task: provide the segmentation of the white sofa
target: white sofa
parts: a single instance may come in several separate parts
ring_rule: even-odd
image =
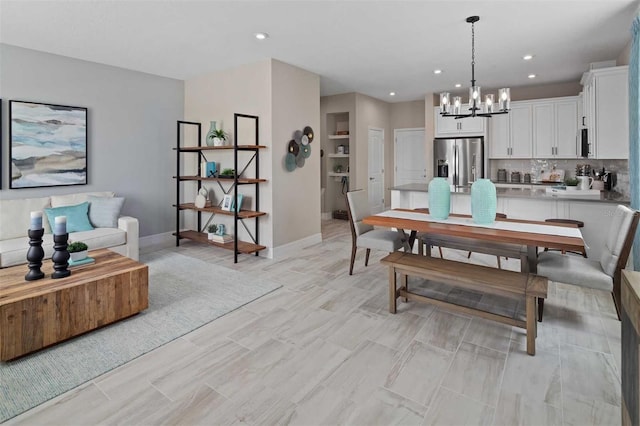
[[[5,267],[27,263],[26,256],[29,245],[29,239],[27,234],[30,224],[30,211],[42,211],[46,208],[74,205],[87,201],[89,196],[108,197],[114,197],[114,192],[91,192],[66,195],[56,195],[47,197],[24,199],[0,200],[0,267]],[[139,228],[138,219],[131,217],[119,216],[117,228],[94,228],[93,230],[69,233],[69,241],[83,241],[89,246],[89,250],[107,248],[138,261],[139,251],[138,239],[139,235]],[[50,258],[53,253],[53,236],[46,215],[43,215],[43,225],[45,232],[42,245],[45,253],[45,259]]]

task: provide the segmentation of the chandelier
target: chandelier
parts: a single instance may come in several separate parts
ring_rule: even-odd
[[[499,89],[498,96],[498,103],[497,107],[494,94],[486,94],[484,104],[481,100],[481,90],[480,86],[476,86],[475,73],[475,39],[474,24],[480,20],[479,16],[471,16],[466,19],[466,22],[471,24],[472,46],[471,75],[471,86],[469,90],[469,113],[462,113],[463,105],[461,96],[455,96],[451,98],[450,93],[446,92],[440,94],[440,115],[447,117],[453,117],[457,119],[469,117],[490,117],[497,114],[506,114],[510,109],[510,88],[505,88]]]

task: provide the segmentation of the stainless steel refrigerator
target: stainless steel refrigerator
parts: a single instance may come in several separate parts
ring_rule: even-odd
[[[485,177],[485,172],[484,141],[482,137],[475,137],[473,138],[438,138],[434,139],[434,173],[435,177],[444,177],[448,179],[450,185],[461,186],[469,186],[478,179]]]

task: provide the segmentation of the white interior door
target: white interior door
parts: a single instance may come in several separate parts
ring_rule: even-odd
[[[369,176],[368,185],[369,203],[372,214],[378,213],[384,210],[384,129],[369,128],[368,133],[368,172]]]
[[[427,184],[426,168],[426,145],[424,128],[418,129],[399,129],[395,130],[395,166],[394,185],[396,186],[413,183],[423,184]]]

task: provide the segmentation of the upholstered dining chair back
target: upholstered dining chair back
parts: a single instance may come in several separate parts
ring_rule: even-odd
[[[364,218],[371,215],[368,197],[368,192],[364,190],[355,190],[346,193],[348,204],[348,208],[351,219],[353,229],[356,237],[361,235],[373,229],[373,227],[362,222]]]
[[[347,191],[346,199],[348,214],[352,237],[352,247],[349,271],[349,275],[352,275],[356,254],[357,247],[366,248],[365,261],[365,266],[367,266],[371,250],[381,250],[389,253],[398,250],[404,246],[404,239],[402,234],[398,232],[390,230],[374,229],[374,227],[363,223],[363,219],[371,215],[370,211],[368,195],[367,191],[363,190]]]
[[[582,257],[564,255],[558,253],[544,252],[539,255],[537,261],[537,273],[554,281],[611,292],[619,318],[621,313],[621,287],[622,271],[626,266],[640,218],[640,212],[631,209],[622,205],[618,205],[613,213],[602,253],[599,260],[593,260]],[[538,312],[541,319],[542,315],[541,307]]]
[[[600,263],[603,270],[607,275],[613,277],[617,267],[624,269],[628,258],[637,226],[637,219],[634,226],[634,216],[636,216],[636,212],[628,207],[622,205],[618,205],[610,224],[609,231],[600,259]]]

